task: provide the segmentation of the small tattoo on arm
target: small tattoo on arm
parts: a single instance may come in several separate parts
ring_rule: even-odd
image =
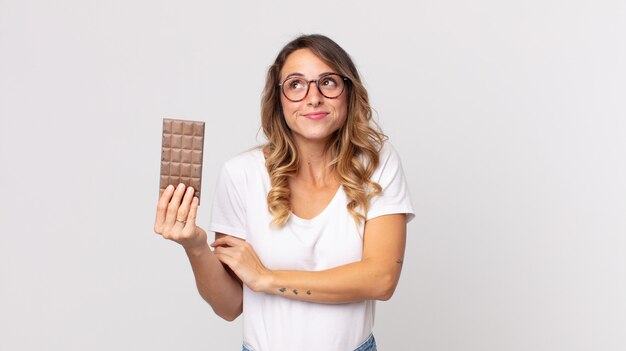
[[[285,293],[287,289],[283,287],[278,289],[280,292],[284,294]],[[298,295],[299,293],[300,292],[296,289],[294,289],[292,290],[293,294]],[[312,293],[311,290],[306,290],[306,294],[309,295],[313,294]]]

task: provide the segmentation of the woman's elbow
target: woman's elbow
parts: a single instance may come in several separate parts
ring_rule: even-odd
[[[236,309],[235,309],[228,311],[222,310],[218,310],[214,308],[214,312],[221,318],[229,322],[231,322],[235,320],[242,312],[242,307],[240,306]]]
[[[225,314],[221,315],[219,315],[221,318],[229,322],[231,322],[235,320],[241,313],[241,312],[237,313],[234,313],[226,315]]]
[[[377,300],[382,301],[388,301],[392,297],[395,290],[395,287],[390,289],[385,290],[382,292],[381,293],[377,299]]]
[[[377,293],[376,300],[384,301],[388,301],[393,295],[397,286],[398,281],[398,277],[390,273],[380,280]]]
[[[238,316],[242,314],[243,310],[243,303],[242,299],[237,300],[223,301],[216,301],[212,300],[205,296],[203,296],[204,300],[209,304],[216,315],[225,320],[230,322],[235,320]]]

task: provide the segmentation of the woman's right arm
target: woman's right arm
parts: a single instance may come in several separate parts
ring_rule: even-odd
[[[195,224],[198,206],[198,199],[193,196],[194,190],[190,187],[186,189],[182,183],[176,189],[171,185],[164,191],[158,203],[154,231],[165,238],[176,242],[183,246],[191,264],[198,290],[205,301],[210,304],[217,315],[226,320],[231,321],[241,314],[243,297],[242,285],[235,275],[229,272],[216,257],[210,249],[207,240],[207,233]],[[216,239],[225,236],[224,234],[216,233]]]
[[[231,321],[237,318],[242,312],[242,305],[243,297],[242,284],[234,274],[230,273],[216,257],[209,248],[208,243],[205,242],[203,246],[195,248],[185,249],[193,270],[198,291],[205,301],[209,303],[217,315],[226,320]],[[216,232],[216,239],[227,235]]]

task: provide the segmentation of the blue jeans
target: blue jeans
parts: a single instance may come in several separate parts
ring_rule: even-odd
[[[354,351],[377,351],[376,342],[374,337],[372,333],[370,335],[363,344],[362,344]]]
[[[376,342],[374,337],[373,334],[369,334],[371,335],[358,347],[353,351],[377,351]],[[243,347],[242,351],[250,351],[244,344]]]

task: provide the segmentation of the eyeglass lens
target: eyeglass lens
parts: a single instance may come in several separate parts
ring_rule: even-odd
[[[322,95],[328,98],[336,98],[343,92],[345,84],[342,76],[335,74],[328,74],[316,80],[308,81],[302,77],[292,77],[284,81],[282,88],[284,94],[290,101],[299,101],[305,98],[309,90],[310,83],[315,82],[318,90]]]

